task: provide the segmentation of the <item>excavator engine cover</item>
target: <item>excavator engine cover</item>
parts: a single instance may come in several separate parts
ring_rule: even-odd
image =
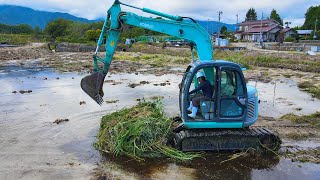
[[[100,105],[103,103],[103,99],[102,97],[104,96],[103,89],[102,90],[104,81],[106,75],[102,73],[98,72],[96,72],[92,74],[85,77],[81,80],[81,87],[83,90],[85,92],[95,101]]]

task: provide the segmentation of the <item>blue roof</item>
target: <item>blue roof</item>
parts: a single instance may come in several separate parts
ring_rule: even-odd
[[[297,33],[300,34],[306,34],[310,35],[311,34],[313,30],[297,30]]]

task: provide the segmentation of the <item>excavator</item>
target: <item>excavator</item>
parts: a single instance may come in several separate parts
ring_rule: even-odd
[[[81,88],[95,101],[100,105],[103,103],[103,84],[114,55],[120,35],[125,24],[146,29],[181,38],[189,41],[191,50],[192,59],[184,74],[181,82],[179,95],[180,123],[173,131],[174,135],[173,144],[177,149],[184,151],[226,151],[243,150],[253,148],[255,149],[276,151],[280,149],[281,141],[277,134],[265,128],[260,127],[251,127],[258,119],[258,93],[256,88],[247,84],[243,74],[244,67],[239,64],[223,60],[213,60],[213,48],[209,33],[193,19],[189,17],[176,16],[160,12],[150,9],[137,7],[123,3],[118,0],[115,0],[113,4],[107,12],[107,17],[103,25],[102,29],[93,58],[94,70],[92,74],[85,77],[81,80]],[[213,96],[205,101],[201,101],[199,109],[196,115],[192,118],[188,116],[188,108],[190,100],[194,97],[189,92],[200,85],[195,76],[199,73],[203,73],[210,82],[213,88]],[[121,10],[122,5],[131,8],[153,15],[157,17],[146,17],[138,15],[132,12],[125,12]],[[99,57],[99,50],[103,44],[105,45],[106,53],[104,58]]]

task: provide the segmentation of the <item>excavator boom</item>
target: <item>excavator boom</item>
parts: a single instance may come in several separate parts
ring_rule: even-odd
[[[198,57],[200,61],[213,61],[213,50],[210,36],[205,29],[195,22],[193,19],[186,17],[175,16],[163,13],[146,8],[140,8],[125,4],[117,0],[116,0],[109,10],[100,35],[95,53],[93,56],[94,68],[94,73],[82,79],[81,84],[82,89],[94,100],[100,105],[104,102],[102,98],[104,95],[103,88],[103,84],[106,74],[107,74],[115,52],[123,26],[123,24],[126,24],[154,31],[173,36],[189,40],[192,44],[192,48],[197,51]],[[161,18],[155,18],[145,17],[129,12],[122,12],[120,5],[122,5],[141,10],[141,11],[159,16]],[[106,54],[104,58],[99,57],[98,53],[104,41],[105,42]]]

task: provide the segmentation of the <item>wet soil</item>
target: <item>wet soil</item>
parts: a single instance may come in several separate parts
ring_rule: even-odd
[[[165,111],[168,116],[178,116],[178,85],[181,81],[182,75],[172,74],[158,76],[150,74],[131,74],[121,73],[109,75],[106,81],[110,80],[123,83],[115,85],[106,83],[104,89],[106,101],[117,101],[117,103],[106,103],[101,107],[96,104],[79,88],[80,79],[87,74],[69,73],[58,73],[49,68],[31,68],[16,66],[8,66],[0,68],[0,83],[5,87],[0,90],[0,133],[0,146],[1,150],[0,179],[10,178],[19,179],[41,179],[51,177],[62,179],[94,178],[147,179],[231,179],[235,178],[242,179],[262,179],[266,177],[275,179],[292,178],[297,179],[301,178],[316,179],[319,175],[320,166],[315,163],[291,162],[299,153],[304,151],[308,153],[308,149],[320,147],[318,130],[307,126],[305,127],[294,128],[292,122],[284,120],[280,121],[276,118],[282,114],[280,113],[272,119],[271,116],[276,109],[287,107],[287,103],[277,103],[276,107],[261,102],[260,108],[263,115],[270,118],[261,117],[256,125],[265,126],[280,133],[284,143],[280,156],[258,156],[245,154],[234,160],[228,160],[232,154],[209,154],[202,158],[187,163],[173,162],[167,159],[152,159],[142,162],[138,162],[126,157],[114,157],[97,152],[92,146],[99,127],[101,117],[106,114],[136,104],[136,99],[152,99],[156,96],[162,97],[165,105]],[[288,134],[298,131],[302,133],[308,132],[313,136],[306,136],[302,139],[292,139]],[[11,94],[14,89],[33,89],[31,94]],[[302,109],[310,109],[301,104],[299,98],[289,97],[285,100],[293,103],[297,102]],[[288,91],[299,91],[295,85],[278,86],[279,90],[284,89]],[[53,123],[57,119],[68,119],[69,121],[57,125]],[[261,99],[269,97],[268,92],[263,91],[259,93]],[[127,86],[131,83],[143,84],[133,89]],[[272,87],[272,83],[261,83],[262,87]],[[152,84],[160,84],[165,82],[167,86],[155,86]],[[311,96],[304,92],[299,92],[311,99]],[[287,112],[297,111],[293,108],[288,108]],[[320,103],[316,99],[309,102]],[[78,102],[87,102],[81,106]],[[269,109],[269,111],[262,111],[263,108]],[[308,113],[303,110],[298,113]]]
[[[256,68],[246,71],[246,77],[251,85],[256,86],[259,90],[260,105],[259,110],[261,116],[256,126],[264,126],[279,133],[284,143],[279,156],[265,156],[245,155],[233,160],[220,164],[229,158],[230,154],[210,154],[204,158],[198,159],[188,163],[172,162],[167,159],[160,159],[137,162],[125,157],[116,158],[109,155],[101,154],[92,148],[99,126],[101,117],[106,114],[136,104],[138,99],[152,99],[156,97],[162,97],[165,105],[165,111],[168,116],[178,116],[178,88],[185,65],[158,67],[141,62],[115,59],[105,83],[104,89],[106,103],[101,107],[96,104],[79,88],[79,82],[91,68],[91,53],[56,53],[50,52],[44,47],[40,46],[22,50],[3,50],[10,55],[2,55],[0,59],[0,96],[1,100],[0,105],[0,179],[44,179],[48,178],[63,179],[87,179],[91,178],[122,179],[250,179],[317,179],[320,175],[320,166],[313,160],[318,157],[317,152],[310,151],[320,147],[320,140],[319,130],[309,126],[301,124],[297,125],[287,120],[278,120],[280,116],[288,113],[303,114],[309,114],[319,110],[320,101],[309,94],[298,89],[297,84],[306,80],[311,80],[315,84],[320,84],[320,78],[318,73],[309,73],[284,69]],[[66,119],[70,121],[58,124],[51,123],[58,119]],[[55,67],[66,73],[58,73],[50,67]],[[127,87],[131,84],[138,84],[135,88]],[[20,90],[33,92],[20,94]],[[300,154],[307,155],[311,160]]]

